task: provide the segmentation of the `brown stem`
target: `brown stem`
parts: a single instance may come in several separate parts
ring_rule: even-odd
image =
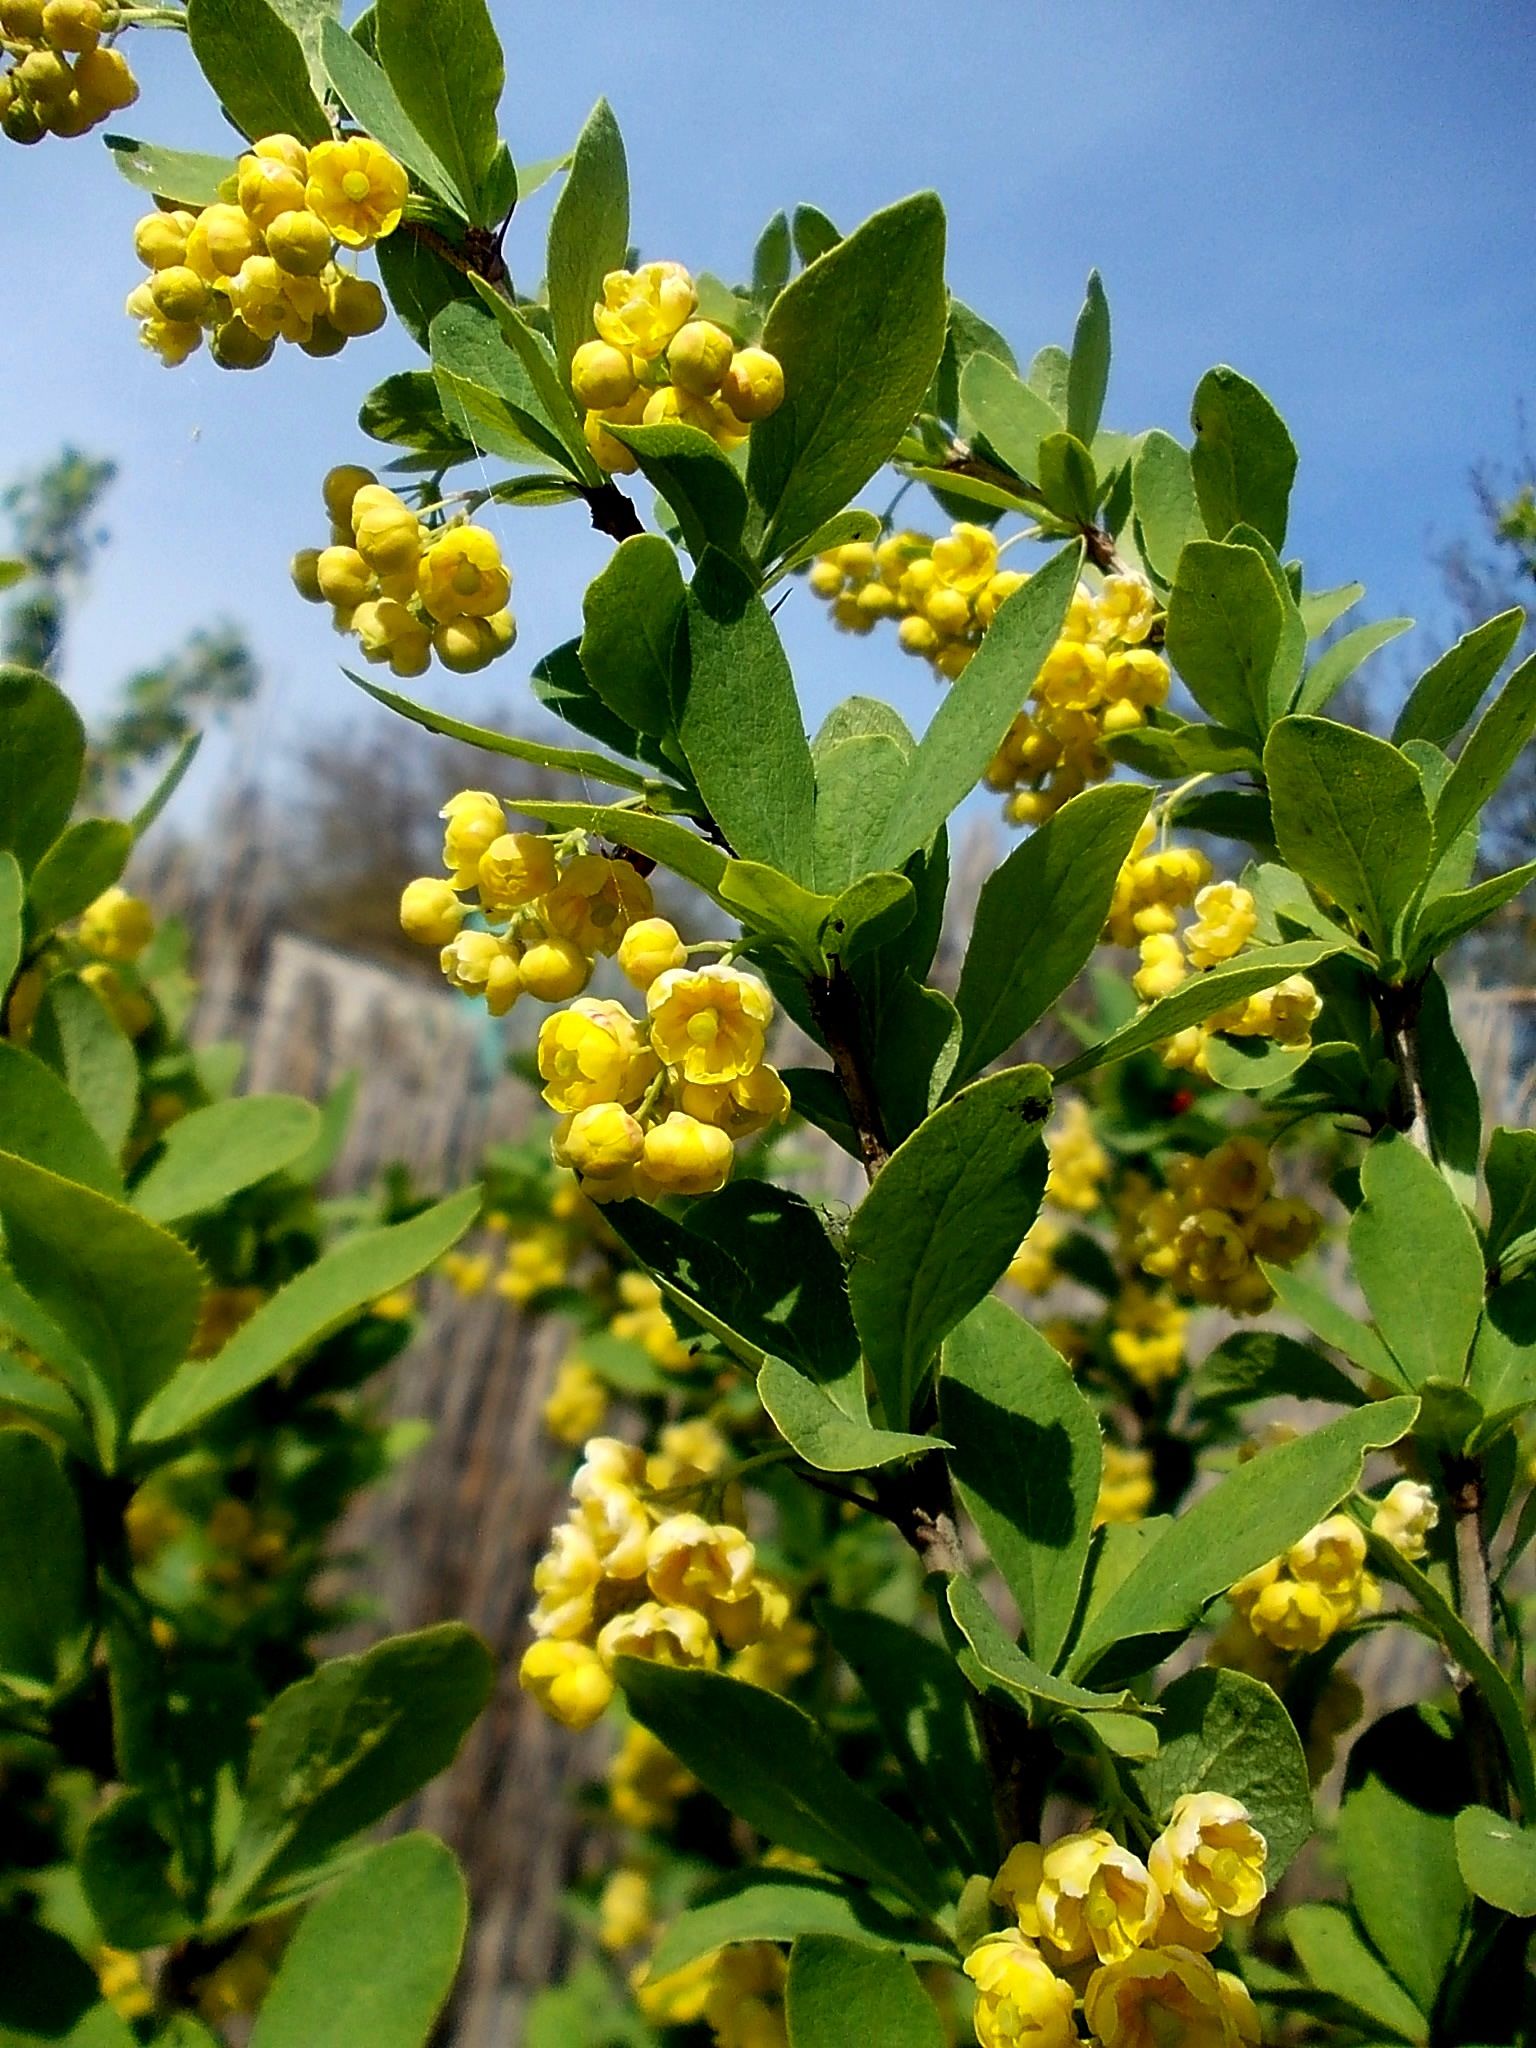
[[[1393,1121],[1425,1155],[1433,1159],[1434,1153],[1417,1027],[1422,1001],[1422,982],[1412,982],[1397,986],[1379,983],[1374,995],[1386,1053],[1398,1073]]]
[[[645,529],[631,500],[610,481],[601,485],[581,487],[581,495],[586,503],[594,529],[619,542],[643,534]]]
[[[889,1158],[889,1149],[873,1087],[864,1065],[857,990],[841,964],[835,961],[829,979],[808,983],[811,1005],[825,1042],[858,1139],[866,1177],[871,1183]]]

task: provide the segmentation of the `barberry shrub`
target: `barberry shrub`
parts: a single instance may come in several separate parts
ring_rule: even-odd
[[[157,280],[131,307],[168,362],[212,329],[223,366],[253,366],[278,336],[332,352],[335,246],[374,244],[389,306],[427,362],[385,379],[361,414],[397,482],[343,462],[322,483],[334,534],[294,575],[395,677],[481,666],[511,646],[510,574],[480,514],[496,503],[583,509],[617,547],[532,687],[583,743],[546,745],[361,685],[415,723],[575,777],[569,799],[446,791],[444,872],[410,885],[401,922],[493,1014],[545,1002],[535,1053],[560,1187],[504,1269],[514,1300],[564,1285],[586,1232],[610,1298],[554,1392],[550,1425],[581,1452],[536,1585],[522,1684],[572,1729],[626,1716],[608,1807],[634,1841],[591,1916],[595,1945],[626,1964],[581,1971],[539,2019],[547,2040],[941,2043],[1484,2043],[1528,2038],[1527,1921],[1536,1909],[1536,1795],[1517,1587],[1535,1521],[1522,1436],[1536,1387],[1536,1142],[1485,1123],[1438,964],[1533,878],[1478,872],[1478,819],[1536,730],[1536,661],[1497,685],[1520,615],[1479,626],[1419,679],[1387,740],[1327,715],[1341,687],[1402,621],[1328,635],[1363,593],[1313,587],[1286,549],[1296,450],[1270,399],[1225,366],[1197,383],[1188,434],[1106,429],[1111,318],[1094,276],[1070,344],[1022,358],[944,285],[944,211],[919,193],[844,234],[812,206],[769,222],[743,287],[633,256],[624,146],[603,103],[560,164],[520,173],[498,127],[502,56],[481,0],[378,0],[353,30],[292,0],[189,0],[191,49],[250,149],[224,162],[112,138],[117,164],[159,202],[136,241]],[[115,1533],[124,1489],[331,1325],[264,1307],[205,1365],[187,1365],[202,1275],[154,1181],[245,1155],[184,1137],[143,1170],[101,1152],[99,1082],[58,1030],[61,1065],[19,1050],[0,1183],[28,1424],[0,1440],[17,1467],[6,1679],[41,1740],[107,1658],[123,1786],[78,1847],[85,1890],[112,1946],[166,1956],[139,2033],[176,2013],[184,1952],[309,1900],[252,2035],[259,2048],[426,2040],[454,1915],[407,1895],[406,1844],[358,1854],[355,1837],[447,1754],[484,1690],[473,1648],[382,1647],[393,1670],[326,1667],[266,1707],[250,1755],[200,1771],[159,1712],[153,1635]],[[45,685],[12,676],[15,1009],[39,943],[117,878],[70,812],[69,731]],[[888,704],[850,697],[808,738],[776,617],[800,571],[842,630],[891,633],[944,690],[919,739]],[[1025,835],[981,887],[956,975],[941,972],[951,818],[981,784]],[[796,1191],[781,1125],[790,1112],[856,1161],[868,1188],[849,1217]],[[1379,1630],[1428,1647],[1409,1704],[1382,1714],[1341,1663]],[[514,288],[519,196],[559,175],[540,295]],[[886,471],[931,494],[948,531],[903,526],[854,502]],[[12,1925],[25,1987],[68,1937],[46,1895]],[[657,867],[691,886],[712,929],[689,940],[651,899]],[[1016,1305],[1062,1276],[1094,1307],[1035,1325]],[[1331,1268],[1306,1264],[1323,1223],[1321,1162],[1345,1228]],[[1050,1067],[1012,1056],[1047,1021],[1077,1046]],[[1130,985],[1101,968],[1074,994],[1100,943],[1137,949]],[[814,1050],[781,1073],[767,1059],[782,1015]],[[468,1218],[452,1206],[410,1242],[429,1258]],[[1215,1349],[1187,1362],[1198,1310],[1227,1319]],[[1330,1744],[1357,1720],[1342,1782],[1325,1776]],[[611,1393],[646,1427],[601,1433]],[[631,994],[583,993],[611,958]],[[404,1943],[376,1902],[412,1899]]]

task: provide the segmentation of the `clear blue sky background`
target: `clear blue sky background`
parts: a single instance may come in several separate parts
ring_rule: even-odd
[[[805,4],[750,9],[570,0],[560,7],[495,5],[509,50],[502,128],[524,162],[561,152],[600,92],[614,101],[630,150],[636,236],[646,253],[740,276],[759,226],[776,207],[811,199],[846,227],[892,197],[932,184],[949,206],[952,287],[1005,331],[1022,357],[1069,334],[1090,265],[1104,272],[1116,327],[1108,425],[1184,429],[1193,384],[1211,363],[1229,361],[1263,384],[1286,414],[1303,454],[1291,535],[1315,585],[1363,578],[1374,613],[1441,610],[1427,548],[1469,525],[1468,465],[1511,449],[1518,401],[1531,391],[1536,279],[1530,116],[1536,96],[1536,19],[1527,3],[1407,9],[1390,0],[1239,6],[975,0],[955,8]],[[373,381],[420,358],[396,326],[324,363],[286,349],[256,375],[220,374],[204,354],[172,373],[137,348],[121,302],[137,275],[129,234],[141,206],[94,138],[0,155],[4,470],[41,461],[66,437],[123,465],[109,508],[114,541],[71,651],[71,681],[85,700],[221,612],[247,627],[271,676],[262,707],[238,736],[244,761],[278,760],[288,741],[356,700],[334,665],[343,647],[285,580],[290,551],[324,536],[317,483],[332,460],[367,458],[355,407]],[[522,641],[489,679],[425,678],[419,691],[468,712],[527,703],[527,667],[578,625],[580,589],[606,554],[576,508],[501,513]],[[920,723],[934,700],[926,669],[897,657],[888,635],[862,644],[833,635],[801,586],[782,619],[812,717],[849,688],[880,689]],[[131,45],[144,96],[120,126],[166,144],[223,148],[228,137],[178,37],[140,34]],[[547,193],[518,219],[508,251],[519,277],[539,271]],[[205,800],[232,754],[228,741],[198,771]]]

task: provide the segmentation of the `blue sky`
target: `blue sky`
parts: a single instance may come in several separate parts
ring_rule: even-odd
[[[1112,302],[1116,346],[1107,425],[1184,430],[1193,385],[1210,364],[1227,360],[1264,385],[1286,415],[1303,454],[1290,535],[1315,584],[1364,579],[1368,611],[1436,618],[1441,606],[1427,547],[1467,527],[1469,464],[1510,448],[1518,400],[1531,395],[1536,301],[1529,117],[1536,90],[1536,14],[1518,4],[1406,9],[1387,0],[1286,6],[974,0],[956,7],[783,5],[752,10],[571,0],[559,7],[494,7],[509,50],[503,130],[524,162],[561,151],[600,92],[614,101],[629,146],[636,236],[648,253],[739,276],[761,223],[777,207],[811,199],[847,227],[890,198],[932,184],[950,209],[950,283],[1027,354],[1069,336],[1088,268],[1100,267]],[[91,704],[114,678],[220,613],[247,627],[271,676],[263,702],[239,735],[243,760],[268,760],[352,701],[324,615],[299,603],[285,580],[291,550],[323,536],[317,483],[331,461],[367,458],[355,407],[375,380],[420,358],[395,326],[325,363],[286,349],[255,375],[220,374],[204,354],[173,374],[137,348],[120,302],[137,277],[129,236],[140,206],[93,138],[0,155],[0,275],[5,276],[3,469],[36,463],[66,437],[123,465],[109,508],[114,542],[72,648],[70,683]],[[527,667],[579,625],[580,591],[607,551],[577,507],[500,513],[521,643],[489,678],[456,679],[436,670],[417,689],[466,715],[527,704]],[[800,586],[781,618],[812,717],[850,688],[879,690],[921,723],[934,701],[927,670],[877,641],[834,637]],[[138,34],[131,49],[145,92],[120,126],[166,144],[222,148],[227,135],[177,36]],[[538,274],[546,196],[516,222],[508,252],[520,277]],[[206,799],[233,751],[226,741],[197,772]]]

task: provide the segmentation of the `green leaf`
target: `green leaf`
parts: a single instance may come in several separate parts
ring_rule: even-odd
[[[1434,816],[1434,833],[1437,856],[1452,846],[1502,784],[1536,729],[1536,654],[1518,667],[1471,732],[1439,797]]]
[[[849,1306],[842,1260],[818,1212],[803,1196],[765,1181],[741,1180],[687,1209],[686,1234],[704,1241],[735,1264],[745,1283],[717,1305],[726,1317],[760,1342],[763,1349],[793,1363],[831,1394],[846,1415],[861,1419],[867,1414],[858,1341]]]
[[[828,518],[843,509],[892,454],[918,409],[940,360],[946,336],[948,307],[944,279],[945,216],[936,195],[924,192],[884,209],[812,262],[778,297],[767,318],[762,343],[782,364],[787,394],[779,410],[753,428],[748,458],[748,490],[754,510],[753,539],[764,567],[789,552]]]
[[[185,1366],[145,1411],[134,1434],[139,1442],[153,1443],[176,1437],[246,1393],[286,1363],[301,1358],[374,1299],[410,1281],[456,1242],[477,1214],[481,1191],[471,1187],[404,1222],[361,1232],[341,1243],[270,1296],[212,1359]]]
[[[1457,1815],[1454,1825],[1454,1840],[1459,1870],[1470,1892],[1501,1910],[1523,1920],[1536,1917],[1536,1828],[1524,1827],[1483,1806],[1471,1805]]]
[[[194,1929],[195,1922],[172,1871],[172,1849],[156,1827],[147,1797],[130,1789],[95,1815],[79,1848],[79,1873],[85,1900],[106,1943],[134,1951],[180,1942]]]
[[[387,376],[366,395],[359,408],[358,425],[372,439],[443,459],[445,465],[474,458],[475,445],[448,416],[432,372],[404,371]]]
[[[1098,271],[1089,274],[1085,301],[1077,321],[1068,368],[1066,425],[1069,433],[1087,448],[1098,431],[1108,384],[1111,353],[1110,314]]]
[[[119,134],[108,134],[103,138],[113,164],[129,183],[156,196],[189,207],[200,208],[217,202],[221,184],[236,170],[235,158],[174,150]]]
[[[816,782],[813,866],[819,888],[840,890],[870,870],[889,812],[905,779],[910,752],[885,733],[862,733],[813,748]]]
[[[448,420],[468,437],[475,448],[518,462],[547,460],[569,470],[571,456],[558,414],[553,416],[529,371],[524,357],[508,344],[504,330],[476,303],[460,300],[442,307],[430,321],[429,339],[435,381]]]
[[[874,1469],[945,1447],[941,1438],[881,1429],[846,1411],[825,1388],[780,1359],[768,1357],[758,1373],[758,1397],[779,1432],[802,1459],[820,1471],[851,1472]]]
[[[1309,1978],[1320,1990],[1340,1999],[1397,2039],[1418,2044],[1428,2040],[1428,2023],[1407,1993],[1363,1941],[1345,1910],[1335,1905],[1305,1904],[1291,1908],[1285,1919],[1286,1932]]]
[[[376,245],[375,254],[381,281],[390,304],[407,333],[425,351],[428,347],[431,321],[447,304],[476,301],[475,281],[416,236],[398,232]]]
[[[251,2048],[353,2048],[362,2039],[372,2048],[425,2048],[456,1973],[468,1923],[468,1892],[455,1858],[445,1844],[426,1834],[407,1834],[376,1847],[305,1913],[260,2008],[251,2036]]]
[[[1318,713],[1372,654],[1410,630],[1415,621],[1407,618],[1395,618],[1362,625],[1343,635],[1329,646],[1307,670],[1294,700],[1293,709],[1300,713]]]
[[[719,1674],[621,1658],[615,1671],[632,1715],[664,1744],[733,1813],[767,1837],[826,1866],[894,1891],[923,1915],[933,1914],[945,1901],[945,1889],[916,1833],[843,1772],[819,1726],[795,1705],[759,1688]]]
[[[791,273],[793,249],[788,215],[780,209],[766,224],[754,248],[752,282],[753,297],[763,306],[770,305],[787,284]]]
[[[631,728],[654,737],[666,737],[672,730],[671,694],[677,636],[685,605],[685,590],[676,554],[669,541],[644,533],[624,540],[598,576],[587,587],[583,601],[584,628],[579,649],[582,668],[602,701]]]
[[[77,796],[85,750],[84,728],[75,709],[59,689],[43,675],[16,667],[0,666],[0,722],[6,734],[6,745],[0,752],[0,849],[12,851],[24,874],[30,874],[67,824]]]
[[[102,2001],[96,1975],[69,1940],[14,1910],[0,1919],[0,2048],[137,2048],[135,2032]]]
[[[1519,896],[1536,880],[1536,860],[1470,887],[1435,896],[1422,905],[1412,921],[1408,947],[1408,969],[1411,975],[1421,972],[1465,934],[1478,928]]]
[[[497,111],[504,81],[502,48],[484,0],[375,0],[379,60],[406,115],[449,174],[471,224],[492,225],[495,215],[484,210],[483,201],[499,145]]]
[[[651,858],[721,901],[720,890],[729,862],[726,855],[692,829],[642,809],[588,804],[545,802],[518,797],[508,799],[510,808],[562,830],[580,829],[593,832]]]
[[[1536,1230],[1536,1130],[1497,1127],[1491,1135],[1486,1156],[1485,1173],[1491,1211],[1485,1252],[1491,1270],[1497,1270],[1517,1247],[1523,1252]]]
[[[1422,882],[1429,864],[1430,838],[1429,815],[1422,779],[1414,762],[1390,744],[1350,727],[1320,718],[1294,717],[1281,720],[1270,734],[1264,755],[1277,843],[1284,858],[1301,876],[1332,898],[1369,935],[1379,957],[1391,957],[1400,920]]]
[[[1244,1803],[1268,1846],[1266,1877],[1271,1891],[1313,1833],[1315,1824],[1306,1758],[1292,1718],[1270,1686],[1236,1670],[1195,1669],[1182,1675],[1159,1696],[1158,1753],[1137,1769],[1137,1780],[1155,1821],[1166,1824],[1178,1799],[1185,1794],[1219,1791]]]
[[[854,1315],[889,1427],[903,1427],[941,1341],[1001,1278],[1038,1211],[1048,1163],[1041,1138],[1052,1101],[1046,1070],[1026,1065],[974,1082],[935,1112],[896,1150],[856,1212],[849,1232],[850,1292]]]
[[[1017,1602],[1030,1652],[1042,1666],[1053,1668],[1071,1630],[1088,1555],[1103,1465],[1102,1442],[1097,1417],[1065,1362],[1044,1337],[1003,1302],[985,1300],[951,1332],[944,1349],[939,1391],[941,1425],[954,1444],[948,1460],[958,1493]]]
[[[1004,603],[963,676],[948,689],[911,759],[903,789],[895,804],[874,857],[881,868],[900,869],[914,852],[925,846],[979,780],[1018,711],[1059,632],[1077,584],[1082,558],[1081,546],[1073,542],[1032,575],[1028,584]]]
[[[1076,1712],[1123,1708],[1134,1705],[1129,1694],[1092,1691],[1052,1673],[1012,1642],[973,1580],[961,1573],[950,1580],[946,1600],[955,1625],[970,1648],[962,1652],[959,1665],[974,1686],[984,1693],[1000,1693],[1033,1717],[1038,1702],[1052,1708]]]
[[[54,975],[44,992],[33,1029],[32,1051],[65,1080],[71,1093],[115,1163],[120,1156],[136,1115],[140,1070],[131,1044],[101,1000],[73,974]],[[115,1171],[111,1182],[99,1183],[107,1192],[119,1184]]]
[[[601,299],[604,275],[625,266],[629,241],[629,192],[627,162],[619,127],[607,100],[600,99],[585,123],[571,157],[569,173],[551,216],[547,261],[547,293],[558,369],[567,378],[575,350],[594,333],[593,307]]]
[[[1401,1397],[1367,1405],[1298,1439],[1261,1452],[1183,1510],[1148,1549],[1135,1573],[1112,1594],[1088,1625],[1074,1652],[1071,1669],[1087,1673],[1105,1652],[1132,1638],[1153,1636],[1190,1627],[1210,1599],[1281,1552],[1334,1509],[1358,1482],[1368,1451],[1397,1443],[1412,1425],[1419,1404]]]
[[[336,20],[327,18],[321,25],[320,46],[325,71],[334,90],[358,124],[407,168],[418,181],[458,213],[468,216],[474,195],[461,190],[450,172],[413,123],[384,70]]]
[[[738,856],[777,868],[793,880],[810,883],[813,869],[814,768],[802,725],[792,674],[775,626],[747,576],[721,554],[709,550],[701,563],[687,597],[688,653],[686,692],[679,707],[677,729],[683,752],[713,818]]]
[[[87,1464],[95,1464],[95,1452],[81,1407],[69,1390],[37,1367],[0,1349],[0,1410],[12,1421],[28,1416],[57,1438],[71,1454]],[[0,1299],[0,1317],[9,1304]]]
[[[556,366],[550,344],[517,307],[477,274],[469,281],[478,300],[492,312],[504,337],[520,359],[540,404],[541,414],[551,424],[565,447],[565,464],[574,476],[593,486],[607,482],[585,442],[581,418]]]
[[[240,1826],[214,1911],[239,1918],[241,1906],[277,1889],[281,1882],[322,1863],[333,1852],[417,1792],[452,1761],[460,1742],[489,1699],[495,1674],[492,1656],[478,1637],[458,1623],[451,1623],[385,1640],[363,1655],[333,1659],[279,1694],[261,1718],[246,1777]]]
[[[7,1688],[34,1696],[47,1694],[78,1666],[86,1648],[91,1621],[90,1586],[84,1533],[74,1491],[53,1449],[39,1437],[20,1429],[0,1429],[0,1694]]]
[[[1055,434],[1042,439],[1039,450],[1039,492],[1049,509],[1061,519],[1077,526],[1086,526],[1092,523],[1098,499],[1098,482],[1092,457],[1087,449],[1071,435]]]
[[[329,139],[332,131],[311,84],[307,59],[297,36],[267,0],[188,0],[186,27],[193,54],[232,123],[251,140],[286,131],[308,145]]]
[[[96,1129],[59,1074],[38,1056],[9,1040],[0,1040],[0,1126],[7,1148],[18,1157],[103,1195],[121,1197],[122,1183],[114,1158],[108,1153]]]
[[[1263,735],[1269,723],[1270,677],[1280,651],[1284,612],[1265,559],[1255,547],[1196,539],[1183,548],[1167,606],[1166,651],[1197,702],[1215,720],[1245,735]]]
[[[541,744],[481,728],[405,698],[344,668],[343,673],[368,695],[423,728],[514,759],[575,774],[617,787],[643,792],[648,786],[645,777],[634,769],[589,751]]]
[[[1350,1222],[1349,1243],[1354,1270],[1378,1329],[1414,1389],[1433,1376],[1460,1380],[1482,1309],[1484,1293],[1484,1258],[1471,1220],[1441,1173],[1407,1136],[1388,1130],[1379,1135],[1367,1149],[1361,1167],[1362,1202]]]
[[[1285,545],[1289,497],[1297,466],[1296,450],[1284,422],[1265,394],[1229,367],[1219,366],[1202,377],[1194,396],[1191,417],[1196,436],[1191,458],[1193,479],[1205,527],[1219,537],[1241,522],[1252,526],[1278,551]]]
[[[1415,684],[1393,728],[1392,739],[1398,745],[1417,738],[1446,748],[1463,728],[1519,638],[1525,623],[1525,611],[1517,605],[1472,629],[1426,670]]]
[[[1200,1411],[1207,1412],[1238,1408],[1279,1397],[1321,1401],[1348,1407],[1360,1405],[1365,1398],[1353,1381],[1313,1349],[1279,1332],[1243,1329],[1228,1336],[1198,1366],[1195,1387]]]
[[[663,1977],[722,1947],[762,1941],[787,1942],[803,1934],[830,1934],[878,1948],[896,1948],[920,1961],[952,1962],[948,1950],[918,1936],[910,1924],[897,1920],[865,1893],[825,1877],[796,1871],[754,1867],[724,1876],[705,1898],[681,1913],[664,1931],[649,1959],[654,1976]]]
[[[29,885],[27,903],[29,936],[34,944],[86,909],[101,893],[119,880],[135,840],[132,826],[112,819],[85,819],[69,826],[37,864]]]
[[[1058,1085],[1163,1041],[1192,1023],[1199,1023],[1230,1004],[1273,987],[1292,974],[1305,973],[1344,948],[1342,936],[1338,942],[1308,940],[1252,949],[1223,964],[1189,977],[1174,993],[1148,1006],[1136,1018],[1055,1071],[1055,1081]]]
[[[633,451],[643,473],[676,516],[684,545],[697,562],[701,562],[711,546],[732,558],[740,556],[747,511],[747,497],[736,467],[713,439],[699,428],[685,423],[627,426],[611,421],[606,430]]]
[[[166,1130],[157,1156],[133,1190],[133,1206],[156,1223],[176,1224],[220,1206],[232,1196],[289,1167],[309,1149],[319,1132],[320,1113],[309,1103],[291,1095],[238,1097],[193,1111]]]
[[[0,1003],[14,978],[23,953],[23,914],[25,883],[20,866],[13,854],[0,851]]]
[[[1454,1834],[1455,1813],[1472,1796],[1464,1735],[1433,1726],[1414,1708],[1406,1708],[1374,1722],[1351,1750],[1337,1824],[1337,1850],[1349,1887],[1350,1902],[1370,1942],[1423,2012],[1431,2012],[1460,1944],[1469,1902],[1458,1872]]]
[[[877,539],[881,530],[878,514],[859,508],[851,508],[824,522],[780,560],[763,584],[765,590],[780,581],[791,571],[820,553],[851,542]]]
[[[1334,624],[1358,604],[1365,594],[1365,586],[1357,581],[1328,590],[1304,592],[1297,599],[1308,643],[1316,641]]]
[[[1143,435],[1132,465],[1133,502],[1142,552],[1147,565],[1165,586],[1174,582],[1182,549],[1190,541],[1207,537],[1196,496],[1190,455],[1176,440],[1158,428]]]
[[[141,839],[161,814],[180,785],[200,751],[203,734],[195,732],[186,737],[176,749],[169,764],[134,812],[129,822],[134,839]]]
[[[944,2048],[946,2035],[937,2011],[908,1960],[892,1949],[877,1949],[835,1935],[807,1934],[794,1941],[785,1991],[787,2021],[795,2048],[847,2048],[850,2018],[856,2014],[860,2033],[883,2048]]]
[[[1098,943],[1119,872],[1151,801],[1152,791],[1135,785],[1111,784],[1082,792],[1022,841],[982,885],[956,998],[965,1033],[953,1080],[963,1082],[1017,1042],[1073,983]]]
[[[818,1604],[815,1619],[859,1681],[915,1801],[961,1871],[994,1869],[1000,1854],[989,1782],[971,1707],[970,1694],[948,1649],[930,1636],[876,1611]]]
[[[961,371],[959,389],[962,420],[1000,463],[1025,483],[1038,480],[1041,440],[1062,432],[1063,420],[1039,393],[1020,379],[1013,370],[991,353],[972,354]]]
[[[578,641],[570,640],[551,650],[535,664],[529,680],[536,699],[554,718],[585,733],[616,752],[638,758],[645,743],[638,732],[615,715],[599,695],[581,661]]]
[[[106,1446],[166,1381],[190,1347],[203,1287],[202,1268],[178,1240],[115,1201],[5,1153],[0,1153],[0,1213],[6,1225],[9,1255],[18,1280],[90,1367],[90,1383],[75,1387],[95,1415],[97,1438]]]

